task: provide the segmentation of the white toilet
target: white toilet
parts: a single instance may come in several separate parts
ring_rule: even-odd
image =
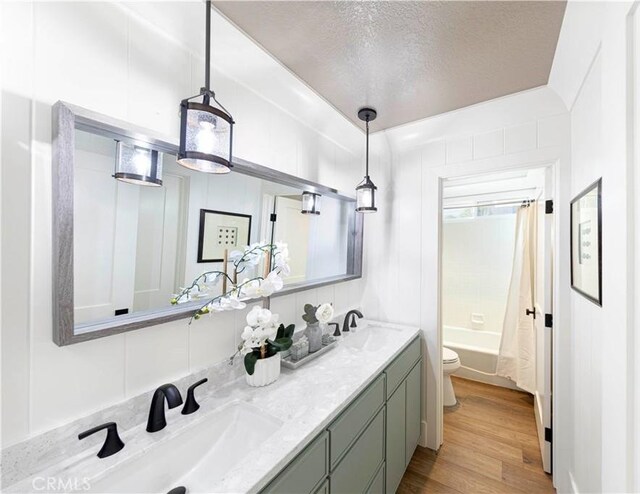
[[[453,406],[457,404],[457,400],[455,394],[450,375],[458,370],[461,366],[458,354],[449,348],[443,347],[443,390],[444,406]]]

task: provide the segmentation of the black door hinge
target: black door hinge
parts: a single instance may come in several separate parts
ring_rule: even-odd
[[[545,214],[553,214],[554,210],[554,205],[553,200],[546,200],[545,203]]]
[[[545,427],[544,433],[544,437],[546,442],[552,443],[552,430],[551,428]]]
[[[270,216],[270,222],[276,222],[277,217],[276,213],[271,213]]]
[[[551,314],[545,314],[545,327],[549,328],[553,328],[553,315]]]

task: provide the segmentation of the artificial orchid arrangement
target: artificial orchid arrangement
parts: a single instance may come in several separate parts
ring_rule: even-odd
[[[305,304],[304,309],[305,313],[301,318],[308,324],[313,324],[320,323],[325,324],[331,321],[334,315],[334,309],[330,303],[323,303],[316,307],[310,304]]]
[[[263,297],[267,297],[282,289],[284,283],[283,278],[290,274],[288,244],[278,242],[274,244],[261,242],[247,246],[241,251],[232,251],[228,258],[233,267],[231,275],[226,272],[226,262],[224,271],[215,270],[205,272],[196,278],[190,286],[181,289],[179,293],[175,294],[171,301],[172,305],[201,300],[205,302],[194,313],[190,319],[189,324],[195,319],[199,319],[202,315],[231,310],[245,309],[247,300]],[[238,283],[238,276],[256,269],[265,258],[265,276],[255,276],[251,278],[244,278]],[[222,293],[218,295],[213,295],[221,279],[223,283]],[[227,290],[227,283],[232,287]]]
[[[268,358],[276,354],[277,352],[284,351],[290,348],[292,344],[292,336],[296,325],[292,324],[286,327],[282,324],[278,325],[279,316],[273,313],[268,309],[262,308],[255,306],[247,315],[246,320],[247,324],[244,329],[241,335],[243,342],[239,347],[239,351],[244,357],[244,364],[246,372],[250,375],[254,375],[255,365],[258,360]]]

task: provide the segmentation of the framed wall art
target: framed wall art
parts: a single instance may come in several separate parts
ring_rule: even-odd
[[[595,304],[602,306],[602,222],[601,199],[601,178],[588,187],[571,201],[571,233],[571,285],[574,290]]]
[[[211,210],[200,209],[200,217],[198,251],[197,263],[223,262],[225,248],[230,251],[241,249],[250,244],[251,220],[251,215]]]

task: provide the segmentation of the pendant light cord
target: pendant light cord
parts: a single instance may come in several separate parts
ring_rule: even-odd
[[[211,0],[206,0],[206,28],[205,51],[205,87],[209,92],[210,88],[210,47],[211,25]]]
[[[369,118],[367,115],[366,122],[366,177],[369,177]]]
[[[207,91],[211,90],[210,80],[211,66],[211,0],[207,0],[206,3],[207,4],[206,21],[207,25],[205,37],[204,54],[204,86]]]

